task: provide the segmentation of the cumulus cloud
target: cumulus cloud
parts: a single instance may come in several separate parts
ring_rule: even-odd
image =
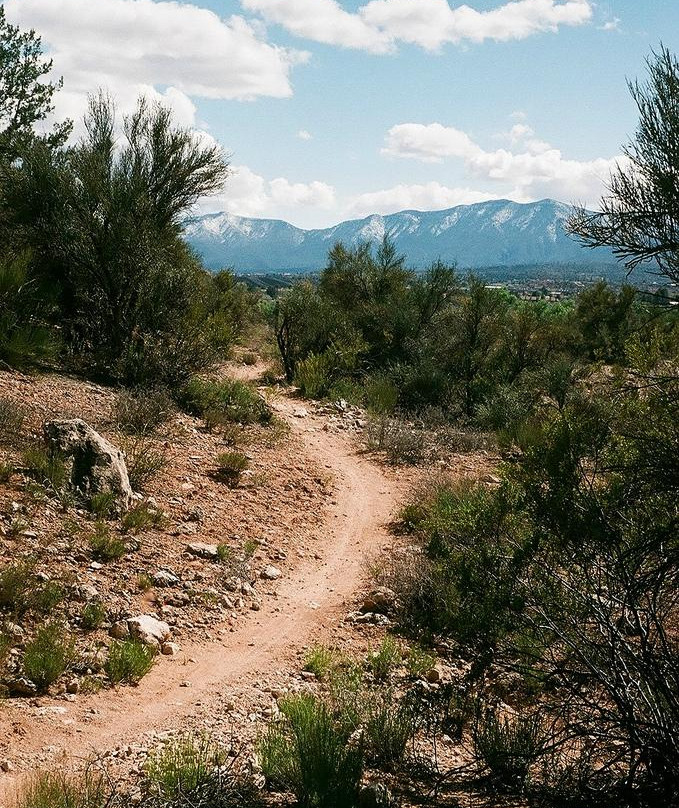
[[[574,200],[592,204],[600,198],[612,169],[624,159],[620,156],[582,161],[565,159],[560,150],[535,137],[531,128],[526,125],[514,126],[509,134],[516,150],[502,148],[490,151],[484,149],[461,130],[436,123],[428,124],[405,123],[392,127],[387,134],[382,154],[390,157],[415,159],[424,162],[441,162],[445,159],[461,159],[468,174],[506,187],[501,193],[519,201],[549,197],[565,200]]]
[[[293,34],[319,42],[381,53],[391,52],[399,42],[414,44],[433,52],[448,43],[518,40],[543,32],[556,32],[560,26],[585,24],[594,16],[592,0],[511,0],[490,10],[478,11],[467,5],[451,6],[448,0],[371,0],[354,13],[346,12],[336,0],[240,0],[246,10],[260,13],[266,20],[282,25]]]
[[[313,135],[305,129],[301,129],[297,132],[297,136],[299,139],[307,141],[312,139]]]
[[[242,216],[253,217],[278,217],[305,208],[331,209],[335,203],[335,188],[318,180],[307,183],[292,182],[282,176],[268,181],[245,165],[231,166],[231,174],[225,185],[223,193],[200,201],[199,207],[201,213],[224,211]]]
[[[194,112],[191,97],[246,100],[262,96],[287,97],[291,95],[290,74],[292,66],[309,58],[306,53],[276,47],[263,40],[257,27],[239,16],[223,19],[209,10],[184,2],[138,0],[5,0],[4,7],[9,20],[23,28],[36,28],[54,62],[54,73],[64,77],[66,87],[56,97],[58,115],[80,117],[84,108],[87,94],[101,86],[109,89],[119,100],[122,108],[129,108],[138,94],[152,90],[172,106],[180,119],[189,120]]]
[[[386,215],[408,209],[423,210],[445,209],[458,205],[482,202],[494,198],[492,194],[467,188],[447,187],[437,182],[433,181],[422,184],[399,184],[390,188],[361,194],[350,202],[346,210],[347,215],[360,217],[374,213]]]

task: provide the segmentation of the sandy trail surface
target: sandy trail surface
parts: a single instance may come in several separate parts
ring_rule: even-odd
[[[292,569],[284,568],[284,575],[276,584],[277,596],[265,598],[260,611],[250,613],[233,633],[226,632],[219,640],[200,644],[183,643],[182,654],[172,660],[161,659],[137,687],[124,687],[78,698],[72,702],[56,699],[40,699],[40,708],[29,710],[12,707],[0,708],[0,732],[16,739],[11,745],[22,762],[14,773],[0,775],[0,808],[7,806],[19,779],[33,768],[49,766],[49,760],[76,761],[123,743],[135,743],[145,731],[177,729],[190,717],[198,700],[204,712],[211,702],[241,683],[290,666],[298,648],[312,641],[317,642],[346,615],[362,585],[366,561],[389,542],[387,524],[404,491],[402,483],[359,454],[349,434],[323,431],[323,419],[313,415],[295,416],[302,404],[283,396],[273,406],[300,437],[304,451],[334,479],[335,491],[318,534],[314,556],[306,556]]]

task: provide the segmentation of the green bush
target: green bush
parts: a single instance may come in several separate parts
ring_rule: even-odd
[[[0,608],[20,613],[26,609],[28,604],[28,596],[32,592],[34,584],[34,566],[32,562],[23,561],[12,564],[0,572]]]
[[[164,522],[164,516],[162,511],[151,507],[148,502],[141,502],[123,514],[121,521],[121,529],[125,532],[136,532],[144,530],[151,527],[160,527]]]
[[[477,716],[472,733],[473,747],[476,758],[486,766],[490,773],[491,780],[497,788],[519,794],[526,786],[530,770],[543,752],[545,745],[545,736],[539,716],[500,716],[495,710],[484,710]]]
[[[130,484],[133,490],[140,492],[145,491],[150,483],[167,465],[167,457],[164,451],[158,447],[156,443],[144,435],[136,435],[123,443],[126,463]]]
[[[4,445],[15,446],[19,442],[20,436],[26,417],[26,411],[23,406],[11,399],[4,396],[0,398],[0,445]]]
[[[61,582],[55,580],[51,580],[33,589],[29,596],[28,601],[31,607],[38,612],[49,614],[61,603],[66,599],[66,590]]]
[[[16,470],[14,464],[10,462],[0,462],[0,483],[5,484],[9,482],[13,476]]]
[[[271,725],[258,746],[264,775],[271,784],[292,792],[302,808],[354,808],[363,769],[364,753],[362,742],[351,740],[351,728],[337,723],[326,705],[312,695],[299,695],[283,700],[280,705],[283,718]]]
[[[234,487],[238,485],[241,479],[242,474],[249,467],[249,460],[243,453],[230,451],[219,454],[216,459],[217,466],[214,475],[215,479],[228,485]]]
[[[380,768],[390,769],[401,763],[404,759],[408,743],[413,739],[420,725],[418,708],[412,700],[404,699],[398,701],[390,690],[376,695],[369,707],[365,724],[365,733],[368,755],[373,763]]]
[[[122,539],[112,534],[107,524],[103,522],[96,522],[94,532],[89,539],[89,544],[92,555],[95,560],[107,562],[120,559],[127,553],[127,545]]]
[[[318,354],[312,354],[297,364],[294,381],[304,396],[317,399],[323,397],[331,387],[333,376],[333,361],[328,353]]]
[[[81,613],[80,622],[81,627],[85,632],[93,631],[100,627],[107,617],[107,612],[103,603],[97,599],[85,605]]]
[[[15,808],[112,808],[119,805],[109,779],[102,773],[89,771],[82,775],[71,775],[55,771],[41,773],[33,777],[20,790],[15,804]]]
[[[136,388],[120,391],[116,397],[112,410],[113,421],[119,430],[130,435],[149,435],[154,433],[173,416],[174,406],[168,391],[164,388]]]
[[[318,680],[325,680],[336,669],[340,662],[340,657],[338,653],[324,646],[314,646],[307,654],[304,661],[303,670],[314,674]]]
[[[402,663],[403,657],[403,652],[399,643],[392,636],[386,635],[379,648],[368,655],[366,659],[366,666],[373,675],[376,680],[380,682],[385,682],[391,677],[397,667]]]
[[[49,623],[39,628],[34,639],[29,642],[26,646],[23,662],[23,670],[27,678],[34,682],[40,691],[44,691],[61,677],[75,659],[75,643],[64,626],[58,623]]]
[[[370,412],[391,414],[396,408],[398,401],[398,389],[392,381],[385,375],[377,374],[366,378],[364,386],[364,398],[366,407]]]
[[[136,684],[150,671],[153,666],[155,655],[154,649],[136,640],[124,640],[120,641],[113,641],[109,649],[108,657],[104,665],[104,670],[113,684],[123,683]]]
[[[56,493],[58,493],[64,488],[67,481],[66,467],[63,459],[57,454],[51,454],[43,447],[38,444],[25,450],[22,456],[22,461],[27,474],[37,482]]]
[[[159,808],[252,808],[261,804],[257,789],[251,780],[238,774],[236,770],[237,759],[228,755],[226,750],[205,736],[182,735],[168,741],[157,751],[151,753],[144,766],[144,772],[147,782],[147,790],[153,801],[153,805]]]
[[[180,392],[178,398],[180,405],[189,414],[204,418],[209,428],[233,422],[244,424],[260,423],[267,424],[271,421],[272,413],[265,401],[246,383],[236,380],[227,380],[213,381],[195,377],[188,382]]]
[[[117,508],[117,498],[114,492],[108,491],[104,491],[92,495],[90,499],[90,511],[99,519],[107,519],[113,516]]]

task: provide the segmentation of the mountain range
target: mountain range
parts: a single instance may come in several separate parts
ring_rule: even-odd
[[[456,264],[461,268],[556,264],[586,265],[615,263],[608,249],[588,250],[567,235],[563,225],[573,210],[571,206],[549,199],[523,204],[502,199],[429,212],[408,210],[388,215],[372,215],[362,219],[345,221],[326,229],[303,230],[281,220],[246,218],[223,212],[209,214],[189,219],[185,224],[184,237],[211,270],[230,267],[237,272],[303,272],[319,270],[324,266],[329,249],[337,242],[353,246],[364,241],[380,242],[386,234],[394,241],[399,251],[406,254],[409,267],[421,268],[438,259]]]

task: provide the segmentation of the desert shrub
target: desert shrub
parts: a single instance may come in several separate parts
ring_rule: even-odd
[[[107,612],[103,603],[98,600],[94,600],[84,606],[80,616],[80,625],[83,630],[88,632],[93,631],[100,627],[107,617]]]
[[[75,659],[75,643],[64,626],[58,623],[49,623],[39,628],[34,638],[26,646],[23,662],[23,670],[28,679],[34,682],[40,691],[44,691],[61,677]]]
[[[65,487],[67,480],[66,467],[62,457],[57,454],[49,453],[46,448],[37,444],[25,450],[22,456],[22,461],[27,475],[56,494]]]
[[[333,364],[332,357],[327,353],[321,354],[312,354],[297,364],[294,381],[303,395],[309,398],[322,398],[329,390],[333,380]]]
[[[54,580],[50,580],[35,588],[31,592],[28,599],[31,608],[39,612],[47,614],[51,613],[53,609],[65,600],[66,596],[66,590],[61,582]]]
[[[89,502],[90,510],[97,519],[104,520],[113,516],[117,509],[117,498],[115,493],[111,491],[102,491],[92,495]]]
[[[424,675],[432,669],[436,663],[436,656],[418,645],[414,644],[408,648],[405,658],[406,666],[409,674],[414,677],[419,677]]]
[[[144,491],[150,483],[167,465],[167,457],[165,453],[154,441],[143,435],[137,435],[124,442],[124,447],[127,470],[131,487],[136,491]]]
[[[125,541],[118,537],[112,534],[110,529],[106,523],[98,521],[95,525],[94,532],[89,538],[89,544],[92,555],[95,560],[107,562],[120,559],[127,553],[127,547]]]
[[[239,774],[236,768],[238,760],[223,748],[205,736],[182,735],[172,739],[150,755],[145,764],[144,771],[147,782],[147,790],[155,807],[164,808],[246,808],[261,805],[258,792],[251,779]]]
[[[20,790],[15,804],[17,808],[117,808],[121,805],[109,780],[103,773],[88,771],[81,775],[71,775],[55,771],[38,774],[28,781]]]
[[[22,406],[13,400],[4,396],[0,398],[0,445],[16,445],[19,440],[21,431],[25,422],[26,412]]]
[[[153,581],[149,575],[145,573],[140,573],[137,578],[137,586],[141,592],[147,592],[153,588]]]
[[[9,482],[13,476],[16,470],[14,464],[10,462],[0,462],[0,483],[5,484]]]
[[[272,416],[270,408],[254,389],[244,382],[226,379],[215,381],[194,377],[180,390],[178,398],[180,406],[189,414],[204,418],[209,428],[232,422],[247,424],[257,423],[268,424]]]
[[[113,421],[120,430],[130,435],[147,435],[155,433],[159,428],[171,418],[174,408],[172,399],[165,388],[135,388],[120,391],[116,397],[112,410]]]
[[[390,678],[398,666],[402,663],[403,657],[403,652],[399,643],[392,636],[386,635],[379,648],[368,655],[365,662],[366,666],[377,681],[384,682]]]
[[[380,413],[369,417],[366,430],[366,444],[371,451],[385,451],[388,461],[395,464],[405,463],[410,464],[416,464],[424,460],[427,454],[427,437],[424,431],[417,428],[411,423],[400,418],[391,417],[384,413]]]
[[[104,665],[104,670],[113,684],[123,683],[136,684],[151,670],[154,662],[155,650],[151,647],[137,640],[123,640],[119,641],[113,641],[109,649],[108,657]]]
[[[370,412],[386,414],[393,413],[396,408],[398,401],[398,390],[394,383],[386,375],[376,374],[366,378],[364,385],[364,399],[366,407]]]
[[[249,460],[245,454],[238,452],[223,452],[218,455],[216,459],[216,469],[214,473],[215,479],[232,487],[237,486],[241,479],[242,474],[249,467]]]
[[[156,508],[151,507],[148,502],[143,501],[128,510],[123,516],[121,520],[121,529],[125,532],[135,532],[142,531],[151,527],[158,527],[162,525],[164,521],[164,516],[162,512]]]
[[[499,715],[497,711],[485,709],[481,711],[474,724],[472,734],[474,752],[477,758],[489,771],[492,783],[500,789],[517,793],[522,791],[526,785],[530,770],[540,756],[545,746],[545,736],[539,715],[510,717]]]
[[[13,563],[0,572],[0,608],[18,612],[24,611],[28,605],[28,597],[34,585],[34,566],[31,562],[26,561]]]
[[[324,646],[314,646],[306,655],[303,666],[303,670],[314,674],[318,680],[325,680],[336,669],[340,662],[339,654],[335,651]]]
[[[258,746],[264,775],[271,784],[292,792],[302,808],[354,808],[363,769],[364,753],[362,742],[350,739],[351,729],[336,722],[327,706],[313,695],[299,695],[283,700],[280,705],[283,719],[272,724]]]
[[[401,763],[404,759],[408,743],[413,739],[420,725],[418,708],[413,700],[404,698],[399,701],[391,691],[381,691],[374,695],[367,712],[367,716],[364,724],[367,752],[370,759],[377,767],[390,769]]]

